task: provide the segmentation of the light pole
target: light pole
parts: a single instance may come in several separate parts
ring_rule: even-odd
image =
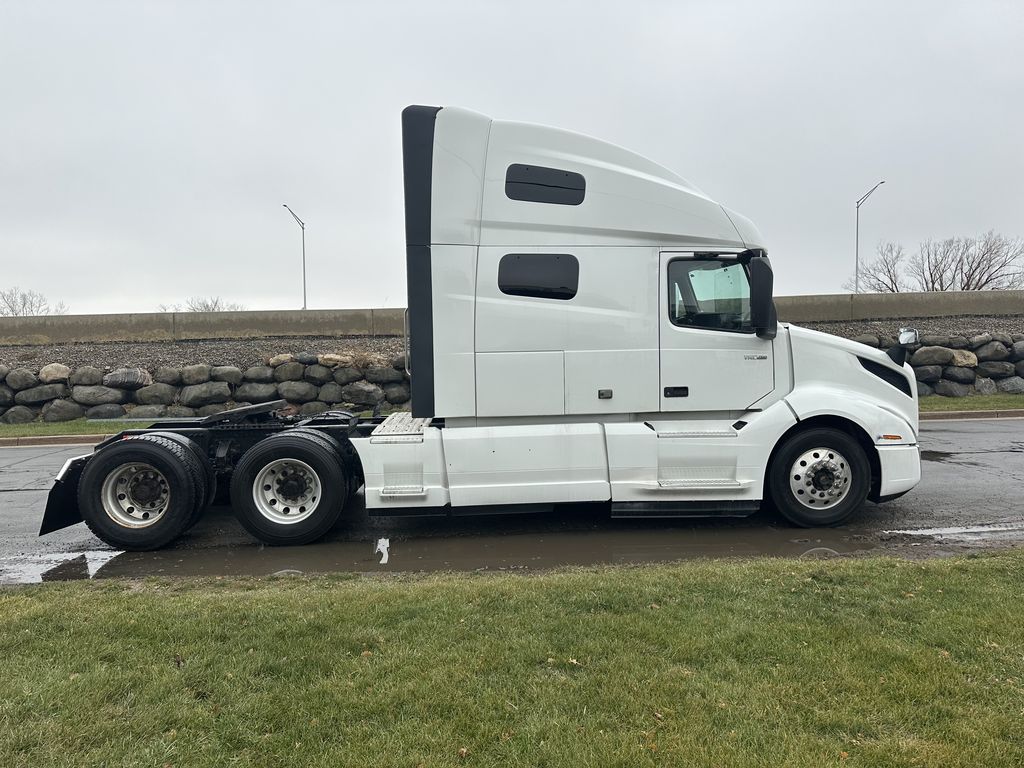
[[[856,201],[856,223],[855,246],[855,293],[859,293],[859,210],[861,206],[879,186],[886,182],[882,180]]]
[[[307,310],[306,291],[306,269],[305,246],[305,240],[304,236],[305,230],[305,224],[294,212],[287,204],[282,204],[293,217],[300,227],[302,235],[302,272],[303,294],[303,302],[302,309]]]

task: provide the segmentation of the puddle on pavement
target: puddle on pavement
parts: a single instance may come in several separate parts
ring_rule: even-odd
[[[1018,523],[999,523],[970,526],[956,526],[882,531],[886,534],[928,537],[940,539],[949,539],[969,541],[982,540],[1020,540],[1024,531],[1024,522]]]
[[[33,583],[62,580],[117,577],[180,577],[328,573],[332,572],[531,571],[557,567],[668,562],[682,559],[761,556],[828,559],[874,548],[877,544],[840,529],[807,531],[769,527],[718,528],[649,528],[574,532],[390,539],[388,564],[382,566],[375,555],[376,541],[335,541],[298,547],[239,546],[135,552],[96,551],[12,557],[0,561],[0,584]]]

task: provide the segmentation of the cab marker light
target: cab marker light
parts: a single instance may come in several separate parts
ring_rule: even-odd
[[[901,440],[903,439],[901,435],[891,434],[884,434],[880,435],[879,439],[884,440]]]

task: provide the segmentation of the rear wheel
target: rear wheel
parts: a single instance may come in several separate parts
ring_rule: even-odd
[[[806,527],[840,524],[861,507],[869,491],[871,476],[870,466],[863,448],[854,438],[844,432],[828,428],[817,428],[798,433],[789,438],[776,453],[769,471],[769,491],[771,500],[778,512],[797,525]]]
[[[185,456],[186,465],[196,487],[196,504],[186,528],[190,528],[198,522],[212,502],[216,493],[217,485],[216,475],[211,463],[199,445],[188,437],[172,432],[157,432],[140,435],[136,438],[145,440],[157,437],[171,440],[180,444],[187,449]]]
[[[188,448],[167,438],[148,435],[147,439],[127,438],[102,449],[88,461],[79,480],[78,493],[79,511],[91,531],[105,542],[119,549],[142,551],[160,548],[172,542],[187,528],[199,498],[189,463]]]
[[[274,545],[292,545],[309,543],[324,536],[337,522],[348,495],[348,481],[340,458],[329,440],[320,435],[298,430],[289,430],[269,437],[253,446],[241,459],[232,477],[231,494],[233,508],[241,524],[253,535],[266,543]]]

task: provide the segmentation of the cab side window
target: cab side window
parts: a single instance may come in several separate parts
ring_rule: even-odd
[[[749,280],[744,265],[734,260],[712,259],[676,259],[668,264],[669,315],[673,325],[750,333],[754,331],[751,324]]]

